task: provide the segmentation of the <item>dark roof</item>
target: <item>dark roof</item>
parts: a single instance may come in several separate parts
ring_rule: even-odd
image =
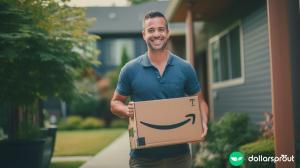
[[[167,7],[169,2],[167,1],[151,1],[153,2],[142,3],[142,4],[125,7],[87,7],[87,18],[96,17],[96,22],[87,30],[91,33],[105,33],[109,34],[122,33],[136,33],[141,32],[142,28],[142,21],[145,13],[151,10],[159,11],[165,13]]]

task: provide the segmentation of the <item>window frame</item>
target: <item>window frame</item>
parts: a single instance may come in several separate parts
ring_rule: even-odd
[[[245,70],[244,57],[243,38],[242,24],[240,20],[236,22],[229,26],[225,29],[211,38],[209,39],[208,48],[209,58],[209,62],[210,72],[209,70],[210,82],[211,88],[214,89],[230,87],[243,84],[245,83]],[[227,34],[236,27],[239,27],[240,50],[240,58],[241,64],[240,62],[241,68],[241,77],[215,82],[214,80],[213,57],[211,49],[212,51],[212,44],[217,41],[217,45],[220,45],[220,39]]]

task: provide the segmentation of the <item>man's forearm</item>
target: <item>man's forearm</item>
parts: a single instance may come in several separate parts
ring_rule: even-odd
[[[123,102],[118,100],[113,100],[115,101],[111,101],[111,112],[121,118],[126,118],[128,117],[127,114],[128,107]]]

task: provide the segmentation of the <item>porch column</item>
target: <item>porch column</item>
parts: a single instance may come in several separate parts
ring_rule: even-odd
[[[187,4],[187,13],[185,22],[186,24],[186,58],[194,67],[194,35],[193,30],[194,32],[193,23],[192,7],[192,4],[193,3],[189,2]]]
[[[269,35],[271,75],[272,91],[272,108],[274,119],[275,150],[276,156],[281,156],[282,154],[290,156],[295,156],[295,147],[294,124],[293,112],[292,103],[292,93],[291,70],[289,41],[288,20],[288,0],[267,0]],[[276,162],[276,168],[280,168],[284,167],[295,168],[295,162]]]

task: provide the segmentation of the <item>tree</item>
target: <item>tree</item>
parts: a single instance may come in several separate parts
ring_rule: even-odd
[[[50,96],[54,96],[67,100],[74,94],[75,89],[74,82],[76,78],[85,68],[97,63],[97,50],[94,44],[97,36],[89,35],[86,30],[91,22],[86,20],[84,9],[67,7],[65,0],[1,0],[0,5],[0,18],[1,22],[0,31],[0,101],[2,105],[10,108],[15,113],[12,117],[21,116],[18,114],[28,112],[37,107],[38,100],[45,99]],[[17,117],[26,120],[24,117]],[[13,132],[17,132],[14,128]]]
[[[122,49],[121,63],[119,67],[120,70],[130,59],[127,52],[127,48],[124,46]]]

